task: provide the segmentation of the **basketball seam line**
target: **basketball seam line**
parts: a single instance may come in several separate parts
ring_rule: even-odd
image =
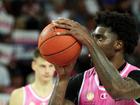
[[[43,41],[40,45],[39,48],[46,42],[46,40],[50,39],[58,35],[53,35],[55,36],[52,36]]]
[[[65,35],[56,35],[52,36],[43,41],[40,45],[40,46],[37,47],[40,48],[46,41],[47,40],[54,38],[52,37],[61,36],[67,36]],[[74,41],[74,43],[75,43],[75,42]]]
[[[56,53],[51,54],[47,55],[42,54],[44,55],[42,56],[48,56],[55,55],[62,52],[67,49],[68,49],[74,45],[74,43],[75,45],[77,41],[75,41],[75,42],[66,48]]]

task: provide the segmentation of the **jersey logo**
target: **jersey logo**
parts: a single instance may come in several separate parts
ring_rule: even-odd
[[[92,92],[88,92],[86,96],[86,97],[88,101],[92,101],[94,97],[94,93]]]
[[[100,99],[107,99],[107,95],[108,97],[107,93],[101,93],[100,95]]]

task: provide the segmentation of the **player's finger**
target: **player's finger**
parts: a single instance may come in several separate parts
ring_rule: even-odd
[[[72,28],[72,27],[66,24],[63,24],[53,23],[55,27],[62,28],[69,30]]]
[[[56,35],[71,35],[74,34],[69,31],[64,31],[66,32],[56,32]]]
[[[70,26],[74,26],[73,25],[78,23],[72,20],[63,18],[64,19],[61,19],[53,20],[52,23],[62,24],[66,24]]]
[[[45,37],[47,34],[45,33],[48,33],[54,30],[55,27],[51,27],[53,28],[50,28],[50,30],[45,29],[47,28],[43,29],[43,30],[40,34],[41,37]],[[51,33],[53,37],[54,36],[57,35],[55,33]]]
[[[71,21],[71,20],[67,18],[60,17],[54,20],[51,21],[54,22],[61,21],[59,22],[67,21]]]

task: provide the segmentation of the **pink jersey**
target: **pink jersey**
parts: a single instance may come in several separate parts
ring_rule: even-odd
[[[138,105],[136,101],[134,99],[128,100],[129,99],[121,100],[116,100],[112,99],[112,98],[106,91],[104,87],[99,85],[99,79],[97,74],[95,70],[95,68],[93,68],[89,70],[84,73],[84,76],[81,88],[79,94],[78,104],[81,105]],[[127,77],[127,76],[130,72],[134,70],[136,70],[140,69],[132,65],[127,63],[125,67],[121,72],[120,75],[123,77]]]
[[[24,96],[23,105],[48,105],[48,103],[52,93],[47,97],[43,98],[38,96],[33,90],[31,87],[31,85],[26,85],[28,86],[23,87],[24,91]]]

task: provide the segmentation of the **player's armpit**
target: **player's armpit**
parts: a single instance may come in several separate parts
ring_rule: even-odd
[[[65,100],[64,105],[76,105],[74,103],[69,100]]]

